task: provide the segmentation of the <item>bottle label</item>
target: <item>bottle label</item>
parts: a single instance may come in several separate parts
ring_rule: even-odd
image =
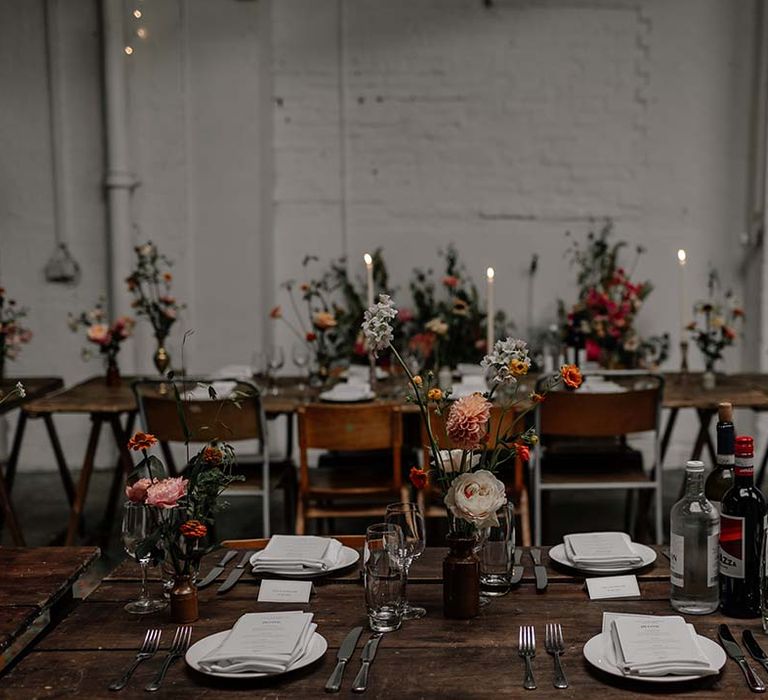
[[[721,528],[719,540],[719,555],[720,573],[731,578],[745,579],[745,553],[744,530],[745,518],[721,514],[720,526]]]
[[[719,585],[719,543],[720,533],[719,528],[716,531],[709,535],[708,540],[707,571],[708,587],[714,587]]]
[[[675,533],[671,533],[670,542],[670,559],[671,581],[672,585],[679,587],[684,587],[684,537]]]

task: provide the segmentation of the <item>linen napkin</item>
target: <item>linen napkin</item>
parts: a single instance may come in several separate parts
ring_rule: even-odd
[[[184,392],[184,395],[187,400],[202,401],[211,399],[209,391],[209,385],[196,385],[193,389]],[[211,383],[211,385],[215,391],[218,399],[223,399],[228,397],[236,388],[236,382],[230,381],[216,381]]]
[[[716,674],[719,670],[712,666],[700,646],[695,628],[679,616],[626,615],[606,612],[603,616],[603,631],[606,647],[606,654],[625,675],[632,676],[694,675],[699,676]]]
[[[265,549],[254,554],[251,559],[254,573],[280,570],[300,573],[323,572],[334,566],[339,561],[342,550],[342,544],[336,539],[309,536],[273,535]]]
[[[307,653],[313,635],[318,626],[312,622],[313,614],[300,611],[274,613],[249,613],[240,617],[222,643],[199,661],[200,666],[208,671],[222,673],[283,673]]]
[[[373,398],[374,394],[371,389],[369,384],[367,383],[354,383],[338,384],[330,390],[320,394],[320,398],[324,400],[339,401],[356,401]]]
[[[579,566],[589,566],[620,569],[642,563],[642,557],[633,549],[631,539],[628,534],[619,532],[594,532],[565,535],[563,539],[566,557],[573,564]]]

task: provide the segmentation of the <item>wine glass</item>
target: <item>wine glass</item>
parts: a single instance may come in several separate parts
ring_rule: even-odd
[[[267,365],[270,372],[271,382],[271,389],[270,393],[273,395],[278,395],[278,388],[276,382],[276,373],[284,366],[285,358],[284,352],[282,346],[273,346],[269,351],[267,355]]]
[[[410,567],[414,560],[421,556],[425,549],[426,544],[425,523],[423,515],[415,503],[402,502],[388,505],[386,510],[385,521],[388,524],[398,525],[401,529],[403,534],[403,547],[399,556],[405,573],[406,583]],[[410,605],[407,601],[407,594],[403,594],[405,599],[403,614],[403,619],[416,619],[426,616],[425,608]]]
[[[305,343],[295,342],[292,348],[292,361],[299,371],[299,382],[297,387],[300,391],[304,391],[306,388],[306,384],[304,380],[305,375],[305,371],[309,364],[310,358],[310,354],[309,349]]]
[[[147,570],[150,560],[150,554],[146,552],[139,553],[140,546],[145,539],[150,536],[157,525],[156,513],[150,508],[141,503],[127,502],[124,505],[122,523],[122,539],[125,551],[139,563],[141,570],[141,592],[139,598],[125,605],[125,611],[134,614],[145,614],[155,612],[165,608],[167,603],[164,599],[153,599],[149,597],[147,589]]]

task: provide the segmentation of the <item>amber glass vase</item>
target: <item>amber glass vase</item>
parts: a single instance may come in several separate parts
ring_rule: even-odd
[[[467,536],[449,535],[447,541],[449,552],[443,562],[443,599],[444,617],[452,619],[470,619],[479,615],[480,603],[480,566],[476,551],[476,538]]]
[[[182,576],[175,577],[173,589],[170,592],[170,602],[171,618],[174,623],[181,624],[186,624],[191,623],[197,620],[199,616],[198,605],[198,590],[191,576]]]

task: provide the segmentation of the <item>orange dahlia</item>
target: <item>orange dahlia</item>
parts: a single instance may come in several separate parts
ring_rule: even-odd
[[[561,376],[566,387],[573,389],[578,389],[581,385],[583,381],[582,375],[580,369],[575,365],[562,365],[560,372]]]
[[[208,529],[206,525],[198,520],[189,520],[182,524],[179,529],[181,534],[186,537],[192,539],[199,539],[205,537],[208,531]]]
[[[149,449],[158,442],[157,438],[153,435],[148,433],[144,433],[139,431],[134,434],[129,440],[127,446],[131,450],[137,451]]]

